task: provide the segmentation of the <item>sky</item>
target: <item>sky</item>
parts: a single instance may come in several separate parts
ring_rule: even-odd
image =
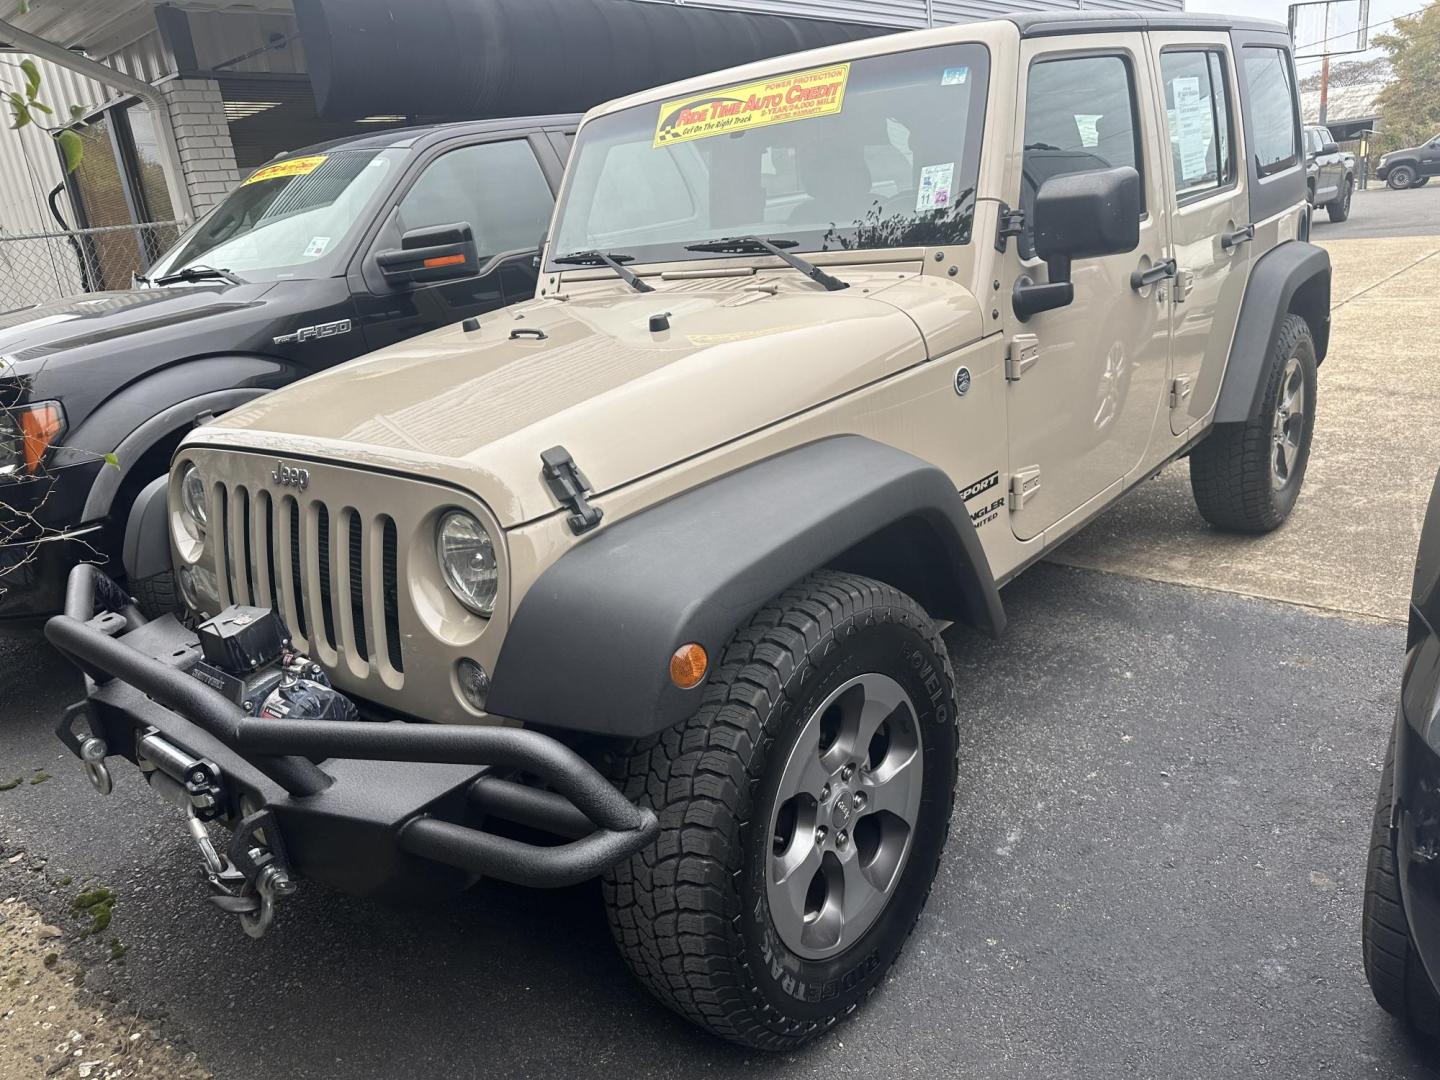
[[[1270,19],[1281,22],[1288,21],[1288,5],[1286,0],[1185,0],[1186,11],[1198,13],[1221,13]],[[1369,22],[1372,34],[1385,32],[1391,26],[1386,20],[1412,13],[1428,5],[1426,0],[1370,0]],[[1302,76],[1318,67],[1318,61],[1301,60],[1298,65]],[[1347,60],[1363,58],[1359,56],[1347,56],[1342,58],[1332,58],[1332,63],[1339,59]],[[1371,50],[1365,57],[1384,55],[1377,50]],[[1300,41],[1298,45],[1304,46],[1310,42]]]

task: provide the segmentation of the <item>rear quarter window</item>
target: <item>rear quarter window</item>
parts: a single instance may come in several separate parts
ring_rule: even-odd
[[[1257,174],[1262,177],[1281,171],[1295,164],[1299,159],[1298,134],[1298,106],[1288,59],[1283,49],[1263,46],[1248,46],[1242,51],[1252,130],[1252,153]]]

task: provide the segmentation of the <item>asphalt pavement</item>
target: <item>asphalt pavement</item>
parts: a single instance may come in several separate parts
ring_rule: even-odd
[[[542,894],[490,883],[440,907],[398,910],[305,886],[259,943],[204,902],[180,819],[126,771],[108,801],[96,796],[52,740],[54,716],[75,691],[70,674],[42,648],[8,645],[0,656],[0,761],[53,771],[53,781],[0,793],[5,846],[49,859],[43,873],[22,873],[23,859],[0,879],[61,921],[70,895],[89,882],[117,892],[112,931],[129,949],[123,964],[92,968],[91,985],[162,1014],[220,1077],[518,1077],[546,1075],[852,1077],[1403,1077],[1432,1075],[1410,1040],[1372,1003],[1361,971],[1358,935],[1368,820],[1395,701],[1405,631],[1399,624],[1318,616],[1299,607],[1064,567],[1038,566],[1006,590],[1012,626],[1000,643],[955,630],[949,635],[968,715],[952,839],[928,909],[898,970],[859,1017],[803,1054],[774,1059],[729,1048],[676,1020],[635,985],[612,949],[594,886]],[[73,885],[47,892],[65,874]]]
[[[1323,210],[1316,212],[1313,237],[1318,241],[1374,237],[1434,235],[1440,222],[1440,180],[1432,180],[1425,187],[1395,192],[1373,179],[1368,189],[1354,193],[1349,220],[1340,224],[1331,223]]]

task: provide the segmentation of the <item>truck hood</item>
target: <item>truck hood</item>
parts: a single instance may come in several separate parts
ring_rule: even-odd
[[[55,363],[85,360],[91,355],[90,346],[112,346],[118,339],[175,327],[184,323],[244,308],[271,288],[271,284],[232,285],[225,281],[155,288],[82,294],[43,305],[0,314],[0,375],[26,375]]]
[[[485,500],[506,528],[554,512],[558,505],[542,480],[540,452],[559,444],[568,449],[598,495],[926,360],[926,343],[913,318],[878,295],[902,276],[847,274],[852,288],[826,293],[798,276],[674,282],[646,295],[606,289],[528,302],[488,316],[469,333],[458,324],[378,352],[279,390],[192,434],[195,443],[405,471],[461,485]],[[979,329],[979,311],[969,294],[951,285],[975,313],[959,321]],[[651,318],[663,313],[670,327],[651,331]]]

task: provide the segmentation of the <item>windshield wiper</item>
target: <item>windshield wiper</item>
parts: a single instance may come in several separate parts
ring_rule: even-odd
[[[691,251],[742,254],[770,253],[821,285],[829,292],[848,288],[849,284],[833,276],[806,260],[783,249],[799,246],[797,241],[785,239],[771,240],[751,235],[687,245],[685,250]]]
[[[180,282],[220,279],[235,285],[243,284],[242,279],[227,269],[198,265],[188,267],[176,272],[164,275],[154,279],[152,283],[156,285],[163,285]]]
[[[554,263],[583,266],[608,266],[633,289],[638,292],[654,292],[655,288],[645,282],[622,264],[633,260],[633,256],[595,251],[584,251],[553,259]]]

